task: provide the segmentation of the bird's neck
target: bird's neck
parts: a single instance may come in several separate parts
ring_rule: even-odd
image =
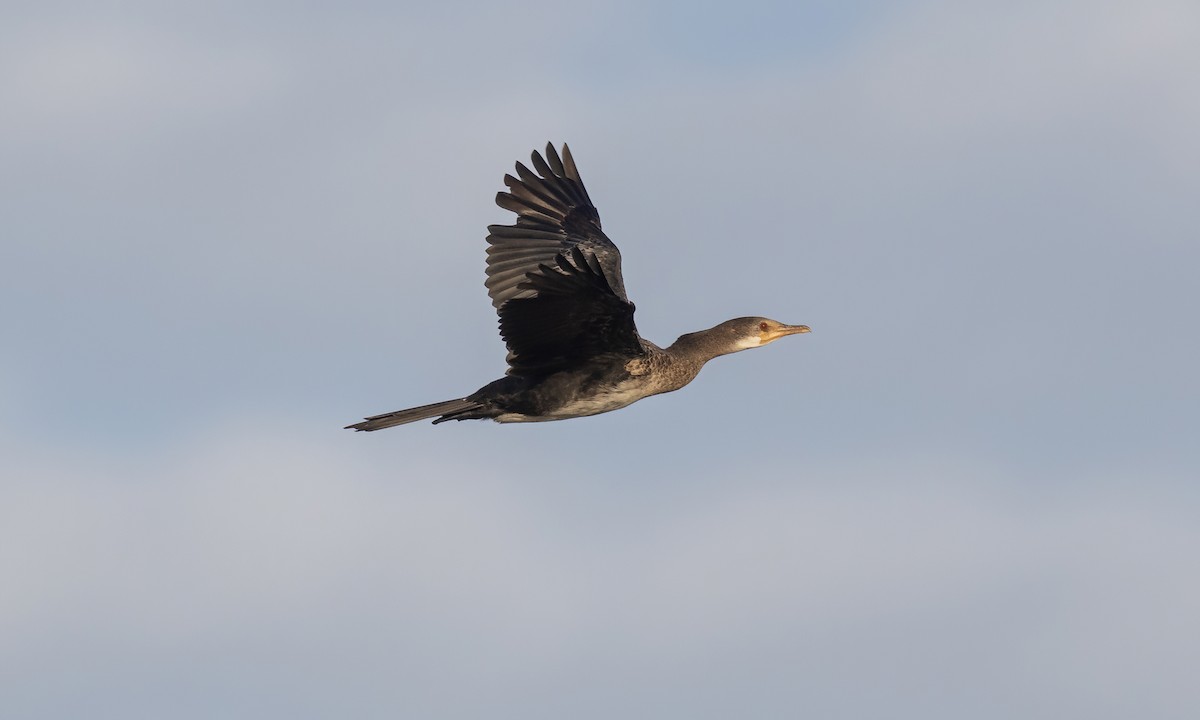
[[[693,362],[700,366],[718,356],[735,352],[739,349],[713,336],[710,329],[682,335],[666,350],[677,361]]]

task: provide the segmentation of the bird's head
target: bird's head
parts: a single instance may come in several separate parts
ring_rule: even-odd
[[[763,317],[744,317],[727,321],[716,327],[713,331],[718,331],[728,337],[737,350],[742,350],[762,346],[785,336],[810,332],[810,328],[805,325],[789,325]]]
[[[672,347],[685,352],[694,352],[709,358],[762,346],[785,336],[811,332],[807,325],[789,325],[763,317],[744,317],[727,321],[708,330],[681,336]]]

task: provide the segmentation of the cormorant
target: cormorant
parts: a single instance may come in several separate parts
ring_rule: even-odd
[[[518,177],[504,176],[508,192],[497,193],[496,204],[517,214],[516,225],[489,225],[486,287],[499,316],[499,328],[508,350],[506,375],[466,397],[374,416],[347,427],[359,431],[372,431],[434,417],[434,424],[449,420],[492,419],[500,423],[561,420],[612,411],[649,396],[676,390],[689,383],[709,360],[721,355],[762,346],[784,336],[811,331],[806,325],[788,325],[762,317],[744,317],[727,321],[709,329],[683,335],[664,349],[639,336],[633,319],[635,307],[628,299],[623,284],[619,249],[602,232],[599,216],[586,191],[567,145],[562,146],[562,158],[549,143],[544,158],[535,150],[531,157],[536,174],[518,161],[515,166]]]

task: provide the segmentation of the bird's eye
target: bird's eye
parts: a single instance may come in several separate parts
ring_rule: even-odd
[[[764,332],[768,330],[768,323],[762,321],[759,325],[759,329]]]

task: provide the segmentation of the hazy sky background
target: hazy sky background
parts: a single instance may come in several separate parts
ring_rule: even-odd
[[[5,3],[0,18],[0,715],[7,719],[250,718],[1194,718],[1200,716],[1200,334],[1197,330],[1200,206],[1200,6],[1192,1],[927,2],[479,4],[211,2]],[[340,429],[361,416],[461,396],[502,374],[504,354],[483,284],[485,225],[512,217],[492,204],[504,173],[547,140],[569,141],[609,235],[620,245],[640,331],[656,343],[748,313],[812,325],[814,333],[713,362],[690,388],[599,417],[538,425],[420,424],[367,435]]]

